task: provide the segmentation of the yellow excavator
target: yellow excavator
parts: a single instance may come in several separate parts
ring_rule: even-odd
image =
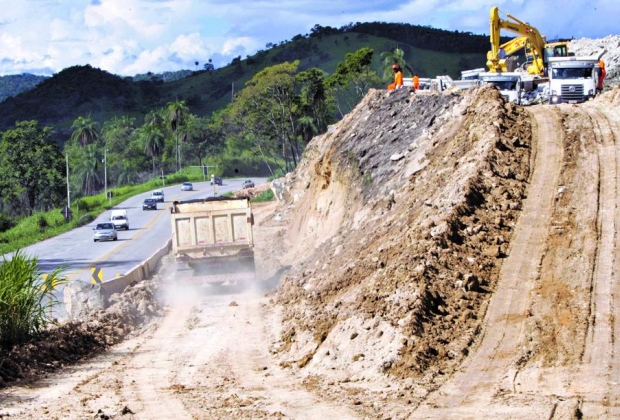
[[[487,66],[490,72],[510,72],[510,55],[525,47],[527,63],[527,73],[533,75],[544,76],[546,71],[546,62],[548,57],[563,56],[568,56],[568,41],[563,41],[547,44],[546,39],[536,28],[511,15],[506,13],[508,20],[502,20],[499,16],[499,10],[496,6],[491,8],[490,15],[490,30],[491,50],[487,54]],[[520,35],[505,43],[500,45],[500,33],[503,28]]]

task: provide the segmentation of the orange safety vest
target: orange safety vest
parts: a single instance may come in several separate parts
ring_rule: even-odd
[[[419,82],[419,78],[416,74],[412,79],[413,83],[413,87],[417,90],[421,89],[420,88]]]
[[[606,74],[605,65],[603,60],[599,60],[600,72],[600,76],[599,76],[597,89],[602,91],[604,87],[604,80],[606,76]]]
[[[397,71],[395,74],[395,81],[394,79],[395,88],[401,88],[403,85],[403,76],[402,71]]]

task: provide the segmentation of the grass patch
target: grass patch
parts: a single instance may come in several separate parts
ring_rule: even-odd
[[[44,279],[37,266],[37,257],[27,257],[23,252],[18,250],[10,260],[4,260],[0,267],[0,346],[8,347],[25,342],[42,331],[50,324],[54,322],[51,316],[53,306],[59,303],[53,292],[53,288],[67,281],[60,276],[62,268],[58,268]]]
[[[253,197],[251,201],[254,202],[258,203],[272,201],[275,199],[272,189],[268,189]]]

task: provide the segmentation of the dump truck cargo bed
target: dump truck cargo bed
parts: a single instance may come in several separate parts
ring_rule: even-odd
[[[172,227],[172,249],[177,265],[177,280],[185,282],[219,284],[253,281],[255,276],[254,249],[252,230],[253,216],[249,199],[245,198],[229,198],[209,197],[211,198],[173,202],[170,211]]]

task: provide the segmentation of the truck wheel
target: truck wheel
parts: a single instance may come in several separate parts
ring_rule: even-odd
[[[97,242],[97,239],[94,239],[94,242]]]

